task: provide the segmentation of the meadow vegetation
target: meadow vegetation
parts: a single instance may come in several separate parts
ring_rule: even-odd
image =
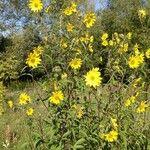
[[[100,9],[94,7],[94,2],[89,0],[29,0],[30,1],[16,0],[10,2],[3,0],[0,4],[0,9],[2,16],[0,25],[1,33],[5,34],[0,39],[0,123],[0,149],[21,150],[116,150],[150,150],[150,84],[150,1],[146,0],[107,0],[107,4]],[[20,27],[13,24],[13,19],[19,22]],[[102,5],[103,1],[98,1]]]

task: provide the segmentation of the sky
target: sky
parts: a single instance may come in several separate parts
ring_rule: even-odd
[[[94,0],[95,2],[95,8],[96,10],[100,9],[104,9],[106,7],[107,1],[108,0]]]

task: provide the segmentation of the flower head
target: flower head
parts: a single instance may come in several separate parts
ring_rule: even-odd
[[[29,67],[36,68],[37,68],[38,65],[41,64],[41,60],[40,56],[35,53],[30,53],[28,56],[27,61],[26,59],[26,63]]]
[[[64,14],[68,16],[72,15],[73,13],[77,12],[77,5],[74,3],[72,3],[71,6],[67,7],[64,11]]]
[[[109,142],[113,142],[117,140],[118,138],[118,132],[114,130],[110,131],[109,133],[103,134],[103,139],[104,139]]]
[[[99,72],[99,68],[94,68],[88,72],[87,73],[85,76],[86,85],[89,85],[90,87],[93,86],[95,88],[101,84],[102,80],[101,73]]]
[[[101,38],[102,41],[106,40],[108,37],[108,33],[105,32],[105,34],[104,32]]]
[[[129,67],[133,69],[136,68],[138,68],[140,65],[138,58],[135,56],[131,56],[128,61]]]
[[[79,58],[75,58],[73,59],[69,62],[69,66],[73,69],[79,69],[80,68],[82,64],[82,60]]]
[[[13,101],[11,100],[8,101],[8,105],[11,109],[13,106]]]
[[[26,113],[28,116],[32,116],[34,111],[34,109],[33,108],[29,108],[26,112]]]
[[[29,95],[25,93],[21,93],[19,97],[19,104],[22,105],[26,105],[27,103],[31,102],[30,96]]]
[[[53,92],[51,97],[49,98],[50,102],[57,105],[61,103],[61,102],[64,98],[64,93],[63,95],[62,91],[57,91]]]
[[[88,13],[87,13],[84,18],[83,22],[87,28],[89,28],[93,26],[96,20],[96,16],[95,13],[90,13],[92,12]]]
[[[144,18],[147,14],[145,10],[144,9],[140,9],[138,12],[139,19],[140,18]]]
[[[30,0],[29,3],[29,7],[31,10],[32,11],[36,12],[41,11],[43,7],[43,2],[42,4],[41,0]]]
[[[137,110],[138,114],[139,113],[145,112],[145,109],[149,106],[146,101],[142,101],[138,107]]]

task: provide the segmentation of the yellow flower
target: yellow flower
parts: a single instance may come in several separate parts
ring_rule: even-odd
[[[108,44],[108,42],[109,41],[106,40],[102,41],[102,45],[105,46],[109,45]]]
[[[32,11],[36,12],[41,11],[43,7],[43,2],[42,4],[41,0],[30,0],[29,3],[29,7],[31,10]]]
[[[72,32],[74,27],[71,23],[68,23],[67,26],[67,30],[68,32]]]
[[[26,59],[26,63],[29,67],[36,68],[37,68],[38,65],[41,64],[41,60],[40,56],[34,53],[30,53],[28,56],[27,61]]]
[[[135,56],[131,56],[128,61],[128,64],[130,68],[135,69],[133,68],[138,68],[140,64],[138,58]]]
[[[138,12],[139,19],[140,18],[144,18],[147,14],[145,10],[144,9],[140,9]]]
[[[26,112],[26,113],[28,116],[32,116],[34,111],[33,108],[29,108]]]
[[[88,13],[87,13],[84,18],[83,22],[87,28],[89,28],[93,26],[96,20],[96,16],[95,13],[90,13],[92,12]]]
[[[110,40],[109,43],[110,46],[113,46],[114,44],[113,40]]]
[[[89,85],[90,87],[93,86],[95,88],[101,84],[102,80],[101,73],[99,72],[99,68],[94,68],[88,72],[87,73],[85,76],[86,85]]]
[[[61,47],[65,49],[65,48],[69,47],[68,46],[67,42],[62,39],[61,38],[60,45]]]
[[[64,98],[64,96],[62,92],[63,91],[54,91],[56,92],[52,92],[52,96],[49,98],[50,102],[57,105],[61,103],[61,102]]]
[[[93,51],[93,45],[92,47],[91,42],[88,46],[89,51],[92,53]]]
[[[8,105],[11,109],[13,106],[13,101],[9,100],[8,103]]]
[[[79,58],[75,58],[73,59],[69,62],[69,66],[73,69],[79,69],[80,68],[82,64],[82,60]]]
[[[131,103],[130,99],[127,99],[125,102],[125,106],[128,107],[132,104]]]
[[[128,40],[131,40],[132,36],[132,32],[129,32],[127,35]]]
[[[135,98],[137,97],[134,96],[132,96],[125,101],[125,106],[128,107],[133,103],[135,102]]]
[[[25,93],[21,93],[19,97],[19,104],[22,105],[26,105],[27,103],[31,102],[30,96],[29,95]]]
[[[145,109],[149,106],[146,101],[142,101],[138,107],[137,110],[138,114],[139,113],[145,112]]]
[[[121,54],[128,51],[128,43],[122,44],[124,43],[121,43],[119,48],[118,51],[120,54]]]
[[[105,134],[105,140],[109,142],[113,142],[117,140],[118,138],[118,132],[114,130],[110,131],[109,133]]]
[[[108,37],[108,33],[103,33],[102,37],[101,38],[102,41],[106,40]]]
[[[148,51],[145,52],[146,59],[147,57],[149,60],[150,56],[150,48],[146,50]]]
[[[39,56],[40,55],[41,55],[44,50],[42,46],[39,46],[35,48],[34,47],[33,52],[34,54]]]
[[[89,35],[87,32],[85,35],[85,37],[81,37],[80,40],[81,42],[85,42],[87,45],[90,41],[90,43],[93,43],[94,39],[94,37]]]
[[[117,119],[111,118],[111,122],[114,129],[117,130],[118,128]]]
[[[68,16],[72,15],[73,13],[77,12],[77,5],[74,3],[72,3],[70,7],[68,7],[64,10],[64,14]]]

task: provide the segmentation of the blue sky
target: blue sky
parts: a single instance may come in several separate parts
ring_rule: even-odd
[[[96,10],[105,8],[107,3],[107,0],[95,0],[95,8]]]

